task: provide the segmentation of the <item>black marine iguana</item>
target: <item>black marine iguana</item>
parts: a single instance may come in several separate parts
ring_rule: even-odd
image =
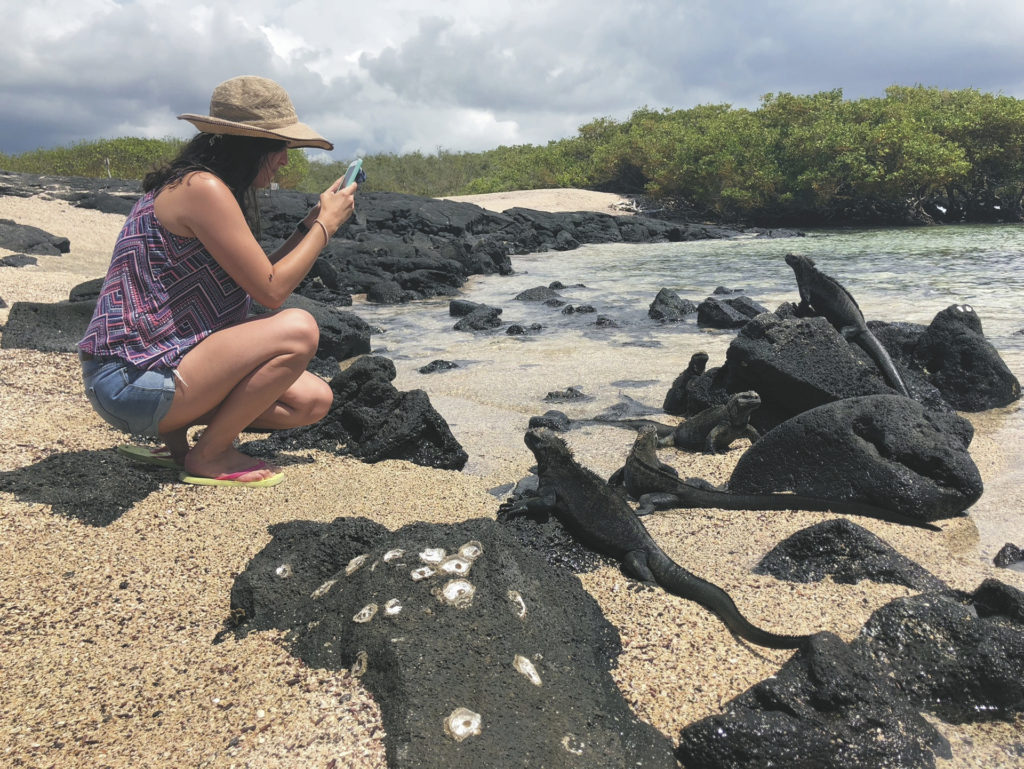
[[[694,575],[671,560],[658,546],[623,497],[595,474],[578,463],[564,441],[548,429],[541,428],[526,431],[525,442],[537,459],[539,481],[538,496],[502,511],[507,515],[546,513],[555,515],[573,537],[592,550],[618,559],[627,574],[647,583],[657,584],[670,593],[698,603],[718,615],[732,633],[753,643],[772,648],[799,648],[809,636],[780,635],[760,629],[745,619],[724,590]]]
[[[622,485],[640,504],[636,512],[638,516],[647,515],[658,509],[679,508],[707,508],[749,510],[802,510],[866,516],[936,531],[942,530],[932,524],[907,517],[897,512],[876,507],[866,503],[843,500],[832,500],[789,493],[769,494],[735,493],[720,489],[699,478],[680,479],[676,470],[660,461],[657,455],[657,432],[653,426],[648,425],[641,428],[624,466],[615,472],[607,481],[612,486]]]
[[[911,397],[896,367],[885,349],[867,327],[863,314],[853,296],[835,279],[819,271],[813,260],[806,256],[790,253],[785,256],[786,263],[794,270],[801,300],[799,309],[804,312],[811,311],[826,318],[845,338],[861,347],[872,359],[889,385],[906,397]]]
[[[749,422],[750,414],[760,406],[761,398],[754,390],[733,394],[726,403],[708,407],[674,427],[648,419],[640,418],[616,418],[600,416],[588,419],[570,419],[560,412],[549,411],[542,417],[531,418],[530,427],[547,427],[561,431],[577,426],[590,425],[609,426],[640,431],[645,427],[652,427],[657,431],[660,446],[675,446],[682,449],[715,453],[726,451],[734,440],[746,437],[753,443],[761,436]]]
[[[758,431],[748,423],[750,416],[761,404],[760,396],[754,390],[733,394],[725,405],[712,406],[685,420],[674,429],[670,438],[661,438],[661,445],[674,445],[678,448],[704,451],[708,453],[724,452],[735,439],[746,437],[753,443],[760,437]]]

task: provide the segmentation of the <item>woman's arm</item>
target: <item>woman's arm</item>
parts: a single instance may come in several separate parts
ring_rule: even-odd
[[[317,216],[307,233],[295,233],[269,258],[252,235],[244,216],[229,188],[215,175],[205,172],[196,172],[185,177],[180,185],[165,189],[158,195],[155,207],[157,217],[166,228],[178,235],[198,238],[218,263],[254,300],[272,309],[279,308],[307,273],[326,244],[326,240],[353,213],[356,184],[337,192],[340,179],[321,195]]]

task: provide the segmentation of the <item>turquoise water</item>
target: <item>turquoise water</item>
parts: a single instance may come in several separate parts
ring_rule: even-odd
[[[575,331],[606,339],[610,345],[621,344],[625,335],[637,343],[699,331],[693,320],[663,328],[647,319],[648,306],[662,286],[698,303],[720,286],[740,290],[771,310],[786,301],[798,301],[793,273],[782,258],[792,250],[813,257],[820,269],[838,279],[855,297],[869,320],[901,321],[928,324],[937,312],[954,303],[971,304],[981,317],[986,335],[1005,356],[1024,357],[1024,335],[1013,335],[1024,328],[1021,297],[1024,290],[1024,226],[969,225],[903,229],[815,231],[802,238],[721,240],[666,244],[584,246],[572,252],[552,252],[513,258],[514,276],[474,278],[463,290],[462,298],[502,307],[505,323],[542,323],[550,331]],[[398,331],[386,341],[389,352],[414,355],[424,344],[440,352],[449,346],[445,338],[453,322],[447,315],[447,298],[395,308],[359,307],[360,315]],[[616,321],[620,331],[599,332],[589,328],[596,316],[564,316],[545,307],[512,300],[519,291],[557,280],[570,287],[560,292],[573,305],[587,304]]]

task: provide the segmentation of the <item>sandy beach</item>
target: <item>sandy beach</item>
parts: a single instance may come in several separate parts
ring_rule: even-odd
[[[443,523],[496,515],[499,500],[487,490],[522,479],[534,461],[521,445],[525,414],[513,440],[494,443],[491,430],[480,424],[453,431],[471,457],[488,457],[460,472],[434,470],[395,460],[369,465],[352,458],[310,450],[280,456],[288,480],[273,489],[202,488],[178,483],[174,471],[135,466],[113,451],[125,438],[95,415],[84,397],[76,355],[3,348],[0,352],[0,476],[17,487],[0,493],[0,765],[15,767],[386,767],[379,706],[349,671],[309,669],[293,656],[283,638],[266,632],[214,643],[227,618],[233,579],[270,540],[268,526],[297,519],[327,522],[341,516],[366,516],[393,530],[416,520]],[[635,595],[619,570],[606,567],[579,577],[620,633],[624,649],[613,677],[638,715],[676,742],[680,730],[776,671],[791,653],[739,644],[713,615],[690,602],[654,590]],[[783,582],[750,573],[757,561],[780,540],[827,517],[819,514],[698,510],[648,518],[645,525],[669,556],[727,589],[751,622],[781,632],[802,633],[828,629],[850,640],[876,608],[911,591],[894,585]],[[0,269],[0,296],[6,301],[60,302],[80,282],[103,275],[124,217],[77,209],[61,201],[0,197],[0,216],[71,238],[70,254],[39,258],[38,266]],[[971,590],[989,576],[1024,590],[1024,573],[993,568],[994,549],[969,517],[942,522],[938,535],[864,518],[855,521],[955,588]],[[977,431],[971,450],[987,488],[977,507],[1009,521],[1024,507],[1016,435],[1007,435],[1006,417],[1021,406],[969,416]],[[950,741],[955,758],[940,767],[1024,767],[1020,753],[1024,723],[952,726],[929,718]],[[621,196],[569,189],[454,198],[497,210],[518,206],[554,211],[587,210],[616,213]],[[741,451],[701,459],[695,472],[717,483],[727,478]],[[614,445],[584,430],[573,436],[585,456],[587,446],[624,457],[631,439],[625,430]],[[443,417],[450,396],[431,397]]]

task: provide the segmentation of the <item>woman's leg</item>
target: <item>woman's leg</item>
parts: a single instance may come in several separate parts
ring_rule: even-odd
[[[212,334],[185,355],[178,367],[179,378],[171,408],[159,425],[161,435],[180,446],[184,433],[192,424],[207,424],[206,429],[184,459],[186,470],[191,474],[209,476],[239,472],[254,464],[253,459],[233,448],[233,440],[248,426],[277,429],[311,423],[323,417],[331,405],[331,387],[304,369],[315,353],[319,339],[319,331],[312,316],[302,310],[291,309],[251,319]],[[271,474],[273,470],[259,470],[241,477],[245,481],[258,480]]]

